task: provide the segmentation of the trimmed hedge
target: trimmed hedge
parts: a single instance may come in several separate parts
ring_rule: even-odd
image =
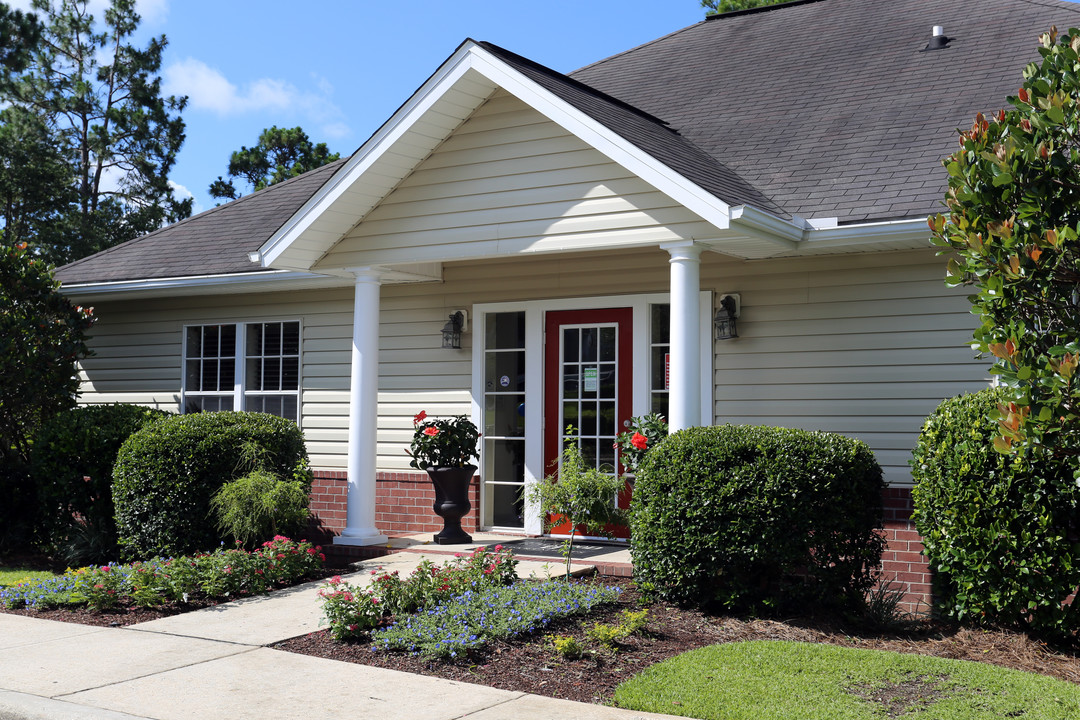
[[[815,604],[857,607],[875,580],[885,542],[882,532],[882,472],[870,449],[863,442],[835,434],[768,427],[726,425],[686,429],[670,436],[647,455],[636,482],[631,507],[632,550],[636,579],[643,590],[680,603],[735,610],[803,608]]]
[[[36,486],[38,505],[38,528],[41,540],[47,544],[62,545],[72,528],[74,517],[78,516],[103,539],[103,545],[116,545],[116,531],[111,487],[114,461],[121,446],[128,437],[146,425],[171,415],[165,411],[129,404],[110,404],[81,407],[62,412],[46,421],[38,433],[31,454],[31,470]]]
[[[210,505],[212,496],[227,482],[258,468],[284,480],[301,480],[307,493],[312,482],[302,433],[293,421],[267,414],[243,412],[208,412],[171,417],[131,435],[121,448],[114,467],[113,492],[121,550],[125,559],[141,559],[161,555],[180,555],[214,548],[221,541]]]
[[[1041,635],[1061,639],[1073,638],[1080,625],[1080,603],[1062,604],[1080,586],[1080,493],[1070,463],[1034,449],[1027,455],[1001,455],[992,448],[999,428],[991,415],[1006,398],[1004,389],[988,389],[944,401],[927,419],[914,450],[912,460],[914,520],[935,573],[935,596],[942,613],[964,622],[1004,624],[1025,627]]]

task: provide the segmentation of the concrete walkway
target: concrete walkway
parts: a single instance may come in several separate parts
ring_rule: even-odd
[[[249,598],[189,613],[120,628],[98,628],[0,613],[0,720],[30,719],[69,720],[215,720],[311,718],[375,718],[393,720],[541,720],[570,719],[621,720],[668,717],[561,700],[290,653],[268,648],[270,644],[316,630],[320,616],[317,592],[319,581],[264,596]],[[373,567],[409,573],[425,556],[440,564],[446,556],[411,546],[408,551],[357,564],[358,571],[341,576],[355,585],[368,583]],[[557,561],[520,561],[517,571],[521,577],[561,575],[562,565]]]

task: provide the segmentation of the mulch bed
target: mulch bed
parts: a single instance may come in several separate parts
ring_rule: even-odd
[[[1018,632],[959,629],[934,621],[922,621],[903,633],[875,633],[846,628],[824,619],[769,620],[715,616],[661,602],[648,606],[649,616],[646,635],[630,637],[614,654],[589,643],[584,634],[596,622],[616,624],[621,610],[638,610],[642,607],[632,581],[603,578],[604,583],[620,585],[624,590],[617,605],[596,612],[586,619],[566,622],[549,628],[544,634],[500,643],[462,662],[430,661],[406,655],[374,653],[366,643],[334,643],[326,629],[277,644],[277,649],[507,689],[585,702],[609,702],[617,685],[650,665],[686,651],[712,644],[754,640],[779,640],[816,642],[985,662],[1080,683],[1080,657],[1058,653]],[[571,635],[595,651],[576,661],[557,657],[549,640],[551,634]]]

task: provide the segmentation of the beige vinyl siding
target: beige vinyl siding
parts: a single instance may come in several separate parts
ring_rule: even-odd
[[[99,303],[94,313],[98,316],[91,343],[96,355],[83,361],[81,369],[81,403],[129,402],[179,411],[183,326],[188,325],[298,318],[302,323],[301,420],[313,466],[318,469],[344,469],[346,462],[352,323],[352,287],[331,290],[146,300],[135,302]],[[380,346],[380,414],[378,448],[380,469],[407,469],[408,460],[403,451],[409,441],[412,415],[425,407],[432,414],[469,413],[468,360],[456,359],[439,348],[439,332],[447,314],[438,294],[427,292],[395,301],[389,287],[384,292]]]
[[[715,413],[717,422],[776,425],[838,432],[860,438],[872,447],[891,484],[911,484],[908,462],[921,423],[942,399],[987,386],[989,362],[976,359],[968,344],[975,322],[964,290],[949,290],[943,284],[943,262],[928,251],[761,261],[736,264],[705,262],[703,284],[720,292],[740,292],[742,305],[738,340],[715,342]]]
[[[922,420],[943,398],[985,386],[988,362],[974,359],[968,344],[974,322],[964,292],[945,288],[941,260],[928,251],[745,262],[706,252],[702,259],[702,289],[742,294],[739,339],[714,343],[715,422],[755,423],[834,431],[862,438],[874,449],[891,483],[908,484],[907,460]],[[381,291],[378,469],[408,470],[407,446],[412,432],[412,416],[422,409],[435,416],[469,413],[471,397],[471,325],[460,351],[440,348],[440,329],[454,309],[472,310],[474,304],[580,297],[585,308],[591,296],[668,292],[668,254],[655,248],[614,253],[580,253],[445,264],[443,282],[385,285]],[[175,410],[179,401],[182,328],[185,324],[300,318],[303,327],[302,422],[315,468],[345,468],[352,322],[352,287],[331,290],[220,296],[99,304],[92,344],[97,354],[83,363],[83,402],[136,402]]]
[[[713,236],[717,232],[699,218],[515,98],[499,91],[430,155],[316,266],[316,270],[382,263],[437,259],[458,259],[499,254],[555,252],[572,247],[582,249],[637,242],[643,244]]]

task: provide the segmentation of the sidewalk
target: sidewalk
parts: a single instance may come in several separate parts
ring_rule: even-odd
[[[248,718],[324,718],[347,717],[412,720],[621,720],[668,717],[567,701],[274,650],[267,645],[317,630],[320,614],[316,592],[320,581],[277,592],[122,628],[101,628],[0,614],[0,719],[99,720],[242,720]],[[354,584],[369,582],[371,569],[379,566],[406,574],[425,557],[439,564],[447,550],[469,550],[472,546],[451,549],[413,546],[402,552],[357,564],[357,572],[341,576]],[[523,560],[517,566],[520,577],[562,575],[562,562]],[[573,570],[588,570],[588,566],[575,563]]]

